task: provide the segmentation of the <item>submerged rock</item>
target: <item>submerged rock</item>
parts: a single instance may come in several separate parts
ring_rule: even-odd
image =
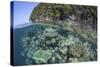
[[[67,54],[68,50],[68,48],[66,47],[62,47],[64,48],[59,49],[62,54]]]
[[[58,35],[58,34],[55,29],[51,28],[47,28],[47,30],[46,28],[43,34],[45,37],[54,37]]]

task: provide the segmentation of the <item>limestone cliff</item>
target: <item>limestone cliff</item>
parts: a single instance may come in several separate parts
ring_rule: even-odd
[[[34,21],[43,22],[51,22],[55,21],[60,22],[62,21],[73,20],[80,23],[82,25],[90,25],[94,28],[96,28],[97,20],[97,10],[96,6],[90,6],[76,5],[62,4],[48,3],[40,3],[39,5],[34,8],[31,14],[30,19],[31,20],[34,22]]]

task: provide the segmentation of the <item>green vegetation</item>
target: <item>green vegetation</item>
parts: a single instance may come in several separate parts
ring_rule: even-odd
[[[47,21],[45,20],[48,16],[49,21],[47,19],[48,22],[51,21],[65,21],[69,19],[70,18],[70,20],[74,19],[74,22],[75,20],[78,24],[78,21],[81,25],[85,26],[83,25],[90,25],[94,28],[96,28],[97,24],[96,26],[97,22],[97,10],[96,6],[90,6],[76,5],[62,4],[57,4],[45,3],[41,3],[36,7],[35,7],[31,14],[30,19],[30,20],[34,21],[33,22],[37,20],[37,21],[41,21],[42,22]],[[71,18],[69,17],[74,16],[74,18]]]

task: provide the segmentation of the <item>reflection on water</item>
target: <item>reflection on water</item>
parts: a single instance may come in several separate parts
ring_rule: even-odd
[[[49,24],[38,24],[34,23],[36,24],[28,24],[27,26],[27,24],[23,26],[23,24],[21,27],[21,25],[15,28],[13,32],[14,36],[13,35],[14,39],[14,65],[18,65],[35,64],[44,64],[61,63],[65,63],[78,62],[93,61],[97,60],[97,51],[96,53],[97,48],[96,44],[83,38],[78,33],[65,30],[58,26],[56,26]]]

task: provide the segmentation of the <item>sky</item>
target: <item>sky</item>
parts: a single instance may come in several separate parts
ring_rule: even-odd
[[[29,23],[29,18],[33,9],[35,8],[33,7],[35,7],[40,3],[34,2],[25,2],[19,1],[15,1],[13,6],[14,8],[14,9],[13,13],[14,11],[13,16],[13,21],[14,19],[13,26],[15,27],[17,25],[28,23]]]

